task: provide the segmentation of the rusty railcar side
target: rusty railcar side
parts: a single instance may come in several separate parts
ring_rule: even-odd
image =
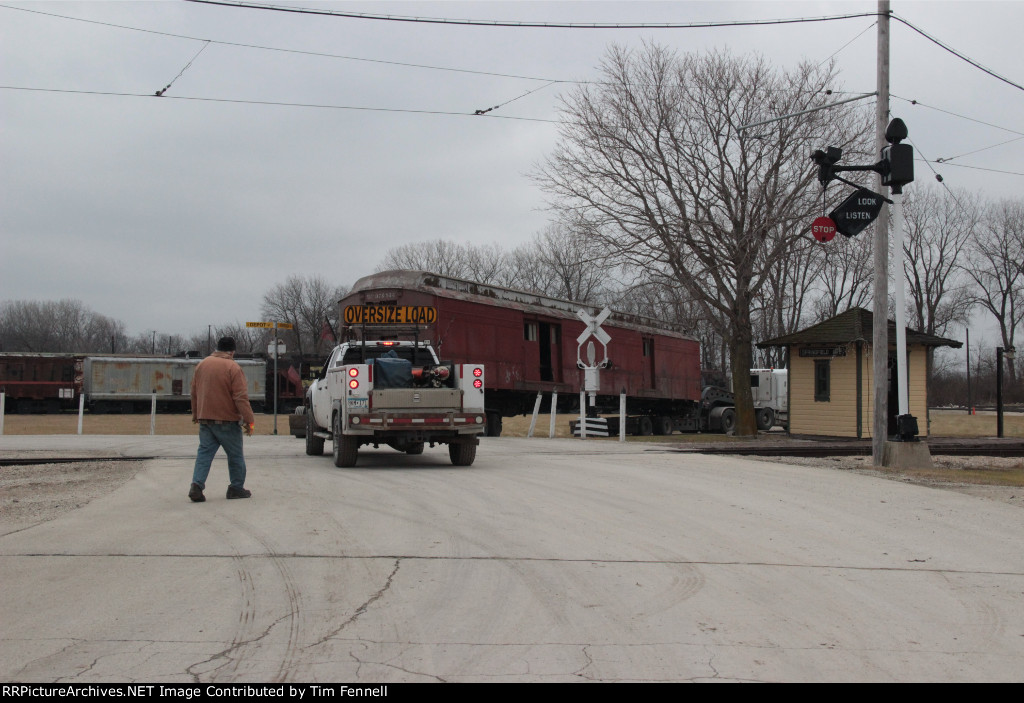
[[[83,388],[83,355],[56,353],[28,353],[8,352],[0,355],[0,389],[5,395],[5,411],[10,412],[55,412],[76,407]]]
[[[340,304],[343,321],[346,307],[369,305],[433,306],[437,310],[436,320],[415,330],[421,339],[430,339],[441,357],[460,363],[483,363],[487,370],[487,407],[506,416],[531,412],[537,392],[558,392],[563,411],[577,404],[584,374],[577,366],[577,338],[586,328],[576,313],[580,308],[594,315],[598,310],[592,306],[511,289],[490,286],[420,271],[388,271],[361,278]],[[602,328],[611,336],[608,351],[611,367],[602,371],[598,405],[618,406],[618,393],[625,389],[628,410],[631,414],[678,415],[690,413],[702,397],[699,342],[677,330],[667,329],[652,319],[614,312]],[[381,326],[368,328],[353,323],[342,328],[351,337],[381,338],[396,333],[393,328]]]

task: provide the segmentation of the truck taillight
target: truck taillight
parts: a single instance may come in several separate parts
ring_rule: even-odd
[[[359,386],[359,382],[357,379],[354,379],[350,380],[349,385],[350,389],[357,389]]]
[[[479,379],[475,379],[473,383],[474,388],[478,389],[482,388],[483,384],[482,380]]]
[[[478,378],[482,376],[483,370],[483,369],[478,367],[473,370],[473,375]]]
[[[354,368],[350,368],[348,372],[350,376],[354,378],[358,376],[358,369]]]

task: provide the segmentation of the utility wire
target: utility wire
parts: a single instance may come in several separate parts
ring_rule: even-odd
[[[868,31],[877,25],[877,20],[872,23],[841,47],[823,61],[818,64],[818,68],[819,68],[830,61],[842,51]]]
[[[695,22],[689,23],[566,23],[522,21],[478,20],[391,15],[293,7],[229,0],[184,0],[193,3],[249,9],[266,10],[299,14],[323,15],[342,18],[472,26],[530,28],[585,29],[688,29],[717,27],[758,26],[832,21],[862,17],[878,17],[878,12],[851,13],[842,15],[762,20]],[[906,19],[889,11],[889,16],[920,34],[936,45],[989,75],[1023,91],[1024,86],[1000,75],[927,33]]]
[[[1001,142],[1000,143],[977,149],[961,154],[955,156],[939,158],[935,160],[935,163],[948,163],[955,159],[956,159],[978,153],[1024,139],[1024,136],[1019,136],[1012,139]]]
[[[500,108],[533,93],[558,83],[558,81],[552,81],[550,83],[528,91],[514,98],[489,108],[476,110],[473,114],[476,115],[483,115]]]
[[[209,46],[209,42],[206,42],[181,70],[174,79],[171,80],[169,84],[162,89],[156,91],[155,95],[159,97],[163,97],[167,91],[173,84],[192,64],[199,55]]]
[[[930,109],[973,122],[1005,131],[1015,134],[1024,136],[1024,132],[1010,128],[1005,127],[950,111],[923,103],[915,99],[910,99],[892,94],[890,96],[910,103],[911,105],[924,107]]]
[[[163,100],[180,100],[221,103],[326,109],[417,114],[470,117],[478,113],[448,111],[335,105],[328,104],[251,100],[186,96],[162,95]],[[63,94],[148,98],[156,97],[153,94],[42,88],[0,85],[0,90],[14,90]],[[496,119],[515,120],[557,124],[558,120],[498,115],[487,115]]]
[[[588,81],[574,81],[532,76],[440,66],[393,61],[286,48],[211,39],[87,19],[31,9],[0,4],[0,8],[20,11],[62,19],[126,30],[152,34],[173,38],[182,39],[238,48],[244,48],[325,58],[354,61],[423,69],[507,78],[560,83],[584,83]]]
[[[330,16],[340,18],[467,26],[560,29],[684,29],[737,26],[753,26],[817,22],[877,16],[878,12],[867,12],[830,16],[760,20],[695,22],[688,23],[586,22],[569,23],[525,21],[479,20],[363,13],[338,10],[319,9],[225,0],[184,0],[201,4],[225,6],[234,8],[264,10],[301,14]]]
[[[891,18],[900,22],[923,36],[933,43],[985,73],[1018,89],[1024,90],[1024,86],[1000,75],[989,69],[983,65],[928,34],[907,20],[892,13],[889,14]]]

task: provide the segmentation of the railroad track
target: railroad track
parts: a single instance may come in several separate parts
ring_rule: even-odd
[[[787,444],[739,446],[735,445],[725,446],[675,448],[668,451],[684,453],[697,453],[727,455],[816,457],[843,456],[869,456],[873,452],[869,443],[822,443],[820,444]],[[934,456],[989,456],[1024,457],[1024,442],[1011,440],[1010,442],[928,442],[930,453]]]

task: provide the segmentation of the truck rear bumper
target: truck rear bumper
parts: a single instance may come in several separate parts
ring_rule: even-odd
[[[449,412],[393,413],[384,412],[380,413],[349,414],[347,433],[358,434],[369,434],[382,431],[451,432],[458,434],[480,434],[484,432],[485,413],[472,414]]]

